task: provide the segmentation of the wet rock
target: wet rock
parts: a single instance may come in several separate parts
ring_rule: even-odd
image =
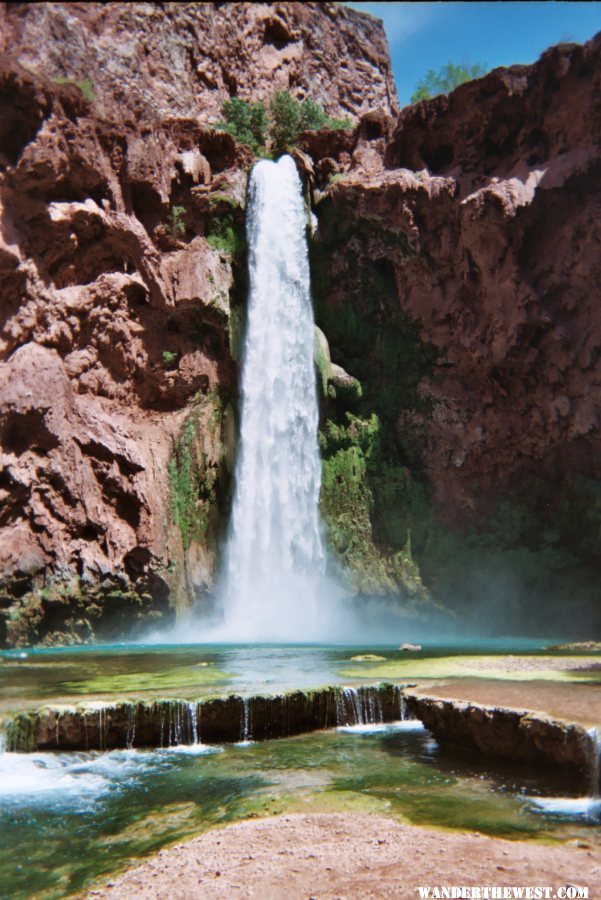
[[[454,745],[458,747],[475,749],[488,756],[524,761],[533,761],[570,767],[588,775],[593,771],[596,749],[593,736],[582,726],[523,709],[491,707],[469,702],[425,696],[408,691],[404,693],[409,715],[419,718],[441,743]]]
[[[245,698],[234,696],[204,701],[163,700],[116,703],[92,702],[76,707],[52,707],[18,715],[2,724],[7,737],[7,746],[15,752],[58,748],[65,750],[109,749],[131,747],[163,747],[197,743],[236,742],[246,740],[260,740],[303,733],[333,726],[395,721],[400,715],[400,687],[384,683],[377,687],[329,688],[308,692],[299,691],[283,695],[267,697],[257,696]]]
[[[593,652],[601,652],[601,642],[595,641],[579,641],[575,642],[550,646],[545,649],[552,651],[565,651],[584,652],[588,653]]]

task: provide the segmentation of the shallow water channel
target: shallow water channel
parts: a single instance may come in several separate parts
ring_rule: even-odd
[[[601,848],[601,805],[595,800],[578,798],[579,787],[557,771],[499,764],[474,756],[448,754],[418,722],[400,722],[390,725],[352,727],[257,743],[180,747],[156,751],[129,750],[112,752],[0,754],[0,898],[61,897],[91,886],[93,882],[167,845],[232,820],[293,811],[369,811],[389,813],[411,823],[470,830],[516,839],[579,840]],[[110,648],[87,651],[34,651],[4,653],[0,668],[5,708],[63,697],[75,702],[94,696],[142,696],[144,689],[155,694],[180,696],[263,691],[368,681],[361,669],[398,660],[403,669],[406,657],[388,648],[195,648]],[[448,647],[428,651],[435,667],[450,656]],[[475,656],[507,651],[491,647],[474,650]],[[367,655],[384,657],[383,661],[351,659]]]
[[[161,645],[135,644],[0,651],[0,711],[19,710],[49,702],[75,703],[94,698],[119,699],[151,699],[155,697],[173,697],[201,699],[228,694],[269,694],[341,684],[369,684],[387,681],[396,683],[453,677],[515,677],[494,669],[495,658],[511,653],[530,657],[561,658],[562,654],[545,652],[539,642],[514,640],[464,645],[430,644],[421,651],[408,653],[389,646],[253,645]],[[601,680],[601,672],[586,674],[586,681]],[[522,676],[544,678],[545,672],[526,672]],[[570,676],[570,680],[582,680],[583,676]]]

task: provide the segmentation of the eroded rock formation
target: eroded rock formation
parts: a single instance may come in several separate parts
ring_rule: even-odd
[[[117,120],[148,121],[175,116],[194,119],[204,124],[219,116],[222,101],[233,95],[246,100],[268,99],[274,91],[285,90],[302,99],[308,96],[321,103],[331,116],[356,116],[378,107],[390,113],[396,111],[397,100],[384,29],[379,21],[335,3],[292,2],[272,3],[211,3],[171,4],[135,3],[119,6],[96,3],[34,4],[6,4],[1,49],[15,53],[24,68],[53,80],[66,79],[86,84],[97,98],[98,114]]]
[[[330,411],[339,424],[346,409],[367,422],[374,411],[380,419],[380,447],[361,448],[367,462],[366,485],[374,503],[373,522],[383,545],[411,548],[428,583],[452,603],[483,604],[482,620],[534,621],[542,605],[552,617],[564,609],[563,623],[578,628],[600,604],[598,584],[601,375],[601,322],[598,305],[600,231],[598,209],[601,113],[597,97],[601,80],[601,39],[549,49],[537,64],[497,70],[442,97],[404,109],[396,121],[382,115],[366,115],[351,140],[307,135],[303,146],[314,164],[319,232],[313,251],[317,322],[330,340],[332,358],[363,383],[363,401]]]
[[[145,616],[165,613],[172,602],[211,585],[217,529],[209,508],[213,489],[232,460],[234,420],[228,397],[236,387],[230,340],[235,343],[232,309],[235,261],[215,221],[239,233],[243,220],[246,154],[226,135],[218,135],[189,120],[170,120],[149,134],[98,118],[77,87],[52,85],[13,65],[3,71],[2,280],[2,523],[0,561],[3,583],[3,638],[11,641],[86,639],[99,632],[118,637]],[[180,431],[190,416],[196,428],[181,445]],[[192,505],[199,520],[189,529]],[[202,548],[191,539],[202,531]]]
[[[405,692],[408,710],[411,716],[419,718],[441,743],[461,749],[475,749],[488,757],[555,765],[579,771],[588,781],[595,772],[597,749],[594,738],[583,726],[554,718],[543,713],[514,708],[490,707],[480,704]]]
[[[232,742],[282,737],[338,726],[397,721],[400,709],[401,687],[390,684],[353,688],[328,687],[309,692],[297,691],[275,696],[231,696],[205,700],[158,699],[150,701],[128,701],[117,703],[97,701],[73,707],[50,707],[9,717],[1,725],[9,750],[27,752],[47,749],[82,750],[142,747],[168,747],[182,744]]]
[[[244,204],[251,152],[212,126],[227,96],[268,100],[277,88],[320,101],[331,115],[356,117],[374,105],[393,112],[396,101],[383,29],[377,21],[332,4],[208,4],[188,5],[4,4],[1,11],[0,132],[1,196],[0,295],[0,492],[0,643],[59,642],[122,637],[142,622],[163,619],[199,600],[213,586],[217,549],[226,520],[235,435],[236,370],[245,295]]]
[[[267,100],[278,87],[320,101],[331,116],[348,115],[356,122],[355,130],[304,134],[297,157],[311,191],[318,223],[311,249],[317,322],[331,345],[323,399],[324,507],[333,545],[361,592],[409,596],[418,607],[428,595],[483,621],[537,622],[540,608],[575,625],[599,610],[601,324],[596,301],[600,277],[598,207],[600,42],[552,48],[536,65],[506,69],[398,113],[383,30],[377,21],[334,4],[71,4],[5,4],[0,29],[5,54],[0,75],[1,307],[0,641],[19,643],[125,635],[130,623],[165,615],[210,591],[227,511],[234,446],[237,363],[245,300],[244,202],[251,152],[214,126],[226,96]]]

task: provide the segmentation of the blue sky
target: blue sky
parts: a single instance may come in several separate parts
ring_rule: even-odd
[[[437,70],[450,61],[469,64],[482,63],[489,69],[520,63],[533,63],[548,46],[565,41],[585,42],[601,29],[601,2],[554,2],[550,0],[539,0],[539,2],[357,2],[346,4],[379,17],[384,21],[390,48],[393,68],[401,106],[408,103],[417,83],[430,68]]]

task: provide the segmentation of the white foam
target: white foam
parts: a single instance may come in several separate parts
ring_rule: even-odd
[[[101,774],[81,769],[65,756],[49,754],[28,754],[6,753],[0,757],[0,796],[4,799],[35,800],[42,793],[46,795],[56,793],[61,799],[69,795],[82,797],[87,795],[95,797],[105,793],[109,786],[107,779]]]
[[[533,806],[534,811],[540,811],[551,815],[558,816],[585,818],[596,818],[601,817],[601,802],[600,798],[584,797],[575,798],[559,797],[532,797],[528,799]]]
[[[216,753],[223,752],[223,748],[218,746],[197,743],[195,744],[183,744],[171,746],[163,749],[162,753],[196,756],[208,755]]]
[[[404,731],[407,732],[421,732],[425,730],[423,723],[417,719],[412,720],[405,720],[388,723],[372,723],[352,725],[339,726],[336,730],[340,732],[349,733],[361,733],[368,734],[382,732]]]

